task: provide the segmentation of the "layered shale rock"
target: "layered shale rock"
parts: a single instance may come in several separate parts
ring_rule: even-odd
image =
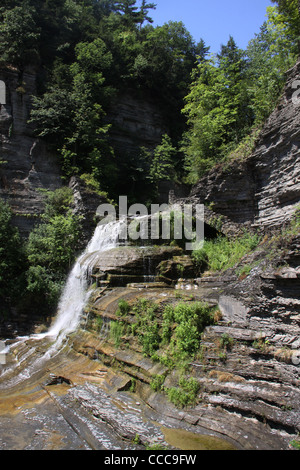
[[[238,224],[248,224],[256,227],[271,228],[278,226],[289,220],[300,197],[300,110],[299,101],[295,100],[295,88],[294,84],[300,72],[300,61],[287,74],[287,82],[282,96],[278,105],[265,124],[257,140],[254,151],[251,156],[245,159],[236,159],[225,166],[221,165],[213,169],[194,186],[189,199],[199,203],[210,205],[215,213],[221,215]]]
[[[93,260],[93,276],[97,281],[98,285],[102,285],[106,283],[115,286],[125,286],[129,283],[153,281],[159,273],[157,269],[162,261],[169,260],[175,256],[182,254],[182,250],[178,247],[160,246],[137,247],[129,246],[122,246],[101,253],[89,255]]]
[[[52,190],[59,188],[62,184],[58,162],[52,152],[48,150],[44,142],[35,137],[28,122],[32,96],[36,94],[36,73],[30,70],[24,72],[21,82],[17,71],[13,69],[0,70],[0,79],[5,83],[6,93],[6,104],[2,105],[0,111],[0,127],[1,151],[0,158],[1,162],[0,169],[0,196],[10,204],[14,214],[14,221],[23,236],[28,236],[44,209],[44,198],[41,189]]]
[[[132,90],[118,96],[111,106],[109,113],[109,119],[112,124],[110,135],[112,143],[117,154],[122,154],[126,153],[135,155],[139,151],[139,147],[144,147],[152,149],[161,142],[161,136],[166,130],[163,122],[163,118],[159,108],[151,99],[144,96],[139,96]]]

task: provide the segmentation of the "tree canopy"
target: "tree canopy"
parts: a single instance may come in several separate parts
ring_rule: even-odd
[[[210,47],[201,39],[197,44],[181,21],[170,21],[154,28],[151,13],[158,5],[146,0],[3,0],[0,9],[0,48],[2,63],[11,64],[19,69],[21,79],[25,65],[35,66],[38,74],[38,96],[34,97],[30,121],[37,135],[46,140],[58,154],[64,174],[68,178],[73,174],[88,174],[114,198],[123,181],[133,182],[136,189],[138,174],[146,183],[144,187],[146,192],[154,184],[152,158],[166,150],[165,161],[169,161],[168,148],[175,147],[170,164],[174,166],[172,174],[174,179],[192,182],[215,164],[225,160],[254,127],[264,121],[275,105],[284,83],[284,72],[296,61],[300,35],[299,0],[273,0],[274,6],[267,8],[268,18],[245,50],[241,50],[232,36],[222,45],[218,54],[210,54]],[[149,97],[159,106],[170,140],[169,144],[146,152],[138,148],[136,154],[116,156],[110,137],[111,124],[108,117],[111,101],[124,90]]]

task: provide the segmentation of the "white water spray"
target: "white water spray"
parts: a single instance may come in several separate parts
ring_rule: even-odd
[[[48,337],[53,343],[42,356],[36,355],[36,349],[34,345],[27,350],[21,352],[21,356],[13,368],[19,367],[23,362],[27,362],[25,368],[16,376],[4,384],[4,386],[15,385],[25,379],[29,378],[43,366],[46,361],[58,354],[64,341],[69,334],[75,331],[79,324],[84,309],[92,293],[91,284],[91,276],[95,261],[99,258],[100,253],[114,248],[119,245],[119,237],[124,226],[124,220],[120,220],[98,225],[95,230],[94,234],[84,251],[75,263],[68,277],[61,297],[59,302],[57,315],[52,326],[46,333],[20,337],[15,345],[21,346],[31,339],[40,340]],[[11,368],[7,368],[0,374],[2,380],[10,372]]]
[[[79,257],[69,275],[58,306],[58,313],[55,322],[46,334],[40,336],[47,336],[56,338],[55,345],[58,349],[65,337],[70,333],[76,330],[80,320],[83,310],[87,303],[92,292],[89,288],[92,270],[94,265],[95,259],[99,257],[99,253],[112,249],[118,246],[119,237],[123,221],[114,221],[103,225],[99,224],[96,229],[92,238],[82,255]]]

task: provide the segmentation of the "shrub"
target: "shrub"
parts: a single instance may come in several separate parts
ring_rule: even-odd
[[[152,390],[156,391],[160,391],[162,390],[165,379],[165,376],[163,375],[154,375],[152,378],[150,385],[152,389]]]
[[[200,386],[196,379],[193,378],[187,379],[183,377],[179,379],[179,387],[172,387],[166,390],[167,395],[169,400],[177,407],[182,408],[186,406],[193,405],[196,403],[199,390]]]
[[[207,304],[200,302],[180,302],[174,306],[168,305],[163,312],[162,333],[162,339],[164,344],[170,343],[173,349],[174,356],[183,360],[190,356],[194,355],[199,347],[201,334],[206,326],[210,324],[214,321],[211,309]]]
[[[27,284],[27,291],[33,294],[35,299],[36,304],[41,303],[45,300],[48,307],[54,307],[57,303],[59,299],[64,283],[64,277],[53,274],[55,273],[48,272],[46,268],[42,266],[36,265],[38,266],[30,266],[26,274]]]
[[[171,305],[167,305],[164,310],[163,312],[162,333],[162,340],[164,344],[168,344],[170,341],[172,334],[172,328],[174,320],[174,310],[172,306]]]
[[[150,356],[158,349],[160,344],[161,338],[159,334],[159,325],[156,323],[151,323],[147,325],[147,329],[140,335],[140,341],[143,347],[143,353]]]

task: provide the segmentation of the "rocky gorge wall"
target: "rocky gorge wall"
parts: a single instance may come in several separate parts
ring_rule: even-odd
[[[44,141],[35,137],[32,128],[28,123],[30,113],[32,96],[36,96],[37,90],[36,83],[37,75],[35,70],[25,70],[21,79],[16,69],[7,67],[0,70],[0,81],[4,84],[5,102],[0,109],[0,175],[0,196],[10,204],[14,214],[13,222],[17,225],[22,236],[27,237],[44,210],[44,199],[42,190],[55,190],[64,184],[58,159],[56,154],[48,149]],[[133,91],[128,90],[116,98],[108,112],[107,119],[111,125],[110,140],[117,158],[127,155],[135,155],[140,151],[140,147],[152,149],[161,142],[161,137],[166,130],[159,107],[148,96],[138,95]],[[78,181],[73,178],[69,183],[74,192],[75,200],[75,211],[86,218],[85,227],[84,241],[87,242],[92,233],[94,226],[93,218],[96,212],[97,206],[104,200],[94,193],[84,190],[81,182],[79,192]],[[160,189],[162,202],[168,202],[168,191],[175,188],[169,185]],[[176,193],[182,196],[182,187],[176,187]],[[90,230],[87,226],[91,222]]]
[[[300,347],[299,233],[286,233],[281,240],[269,245],[270,233],[266,237],[256,251],[244,257],[237,266],[223,273],[204,273],[197,279],[187,259],[174,247],[163,248],[164,256],[155,265],[155,271],[160,265],[159,274],[173,282],[143,282],[145,273],[153,275],[148,262],[154,259],[153,253],[148,257],[140,250],[121,246],[114,251],[99,256],[92,277],[95,284],[95,291],[83,313],[80,326],[68,340],[70,359],[61,368],[54,364],[43,373],[48,376],[51,371],[68,386],[56,399],[71,423],[82,414],[101,427],[106,422],[118,433],[118,447],[139,433],[143,441],[143,430],[136,425],[140,407],[148,412],[145,422],[156,421],[178,429],[224,437],[238,449],[287,449],[300,432],[299,392],[300,370],[297,360]],[[215,169],[198,183],[184,202],[206,203],[206,224],[213,225],[212,219],[221,216],[229,235],[245,225],[262,228],[267,232],[284,225],[291,217],[299,201],[299,108],[292,102],[292,85],[300,70],[299,62],[290,72],[281,101],[262,130],[252,155],[244,160],[236,160],[225,168]],[[162,326],[162,310],[151,311],[151,320],[137,336],[136,326],[138,318],[134,310],[122,315],[118,309],[120,301],[126,301],[136,309],[136,301],[145,299],[160,305],[170,303],[203,301],[219,309],[215,322],[203,330],[198,353],[188,365],[187,376],[196,380],[199,388],[194,404],[179,408],[168,400],[167,391],[180,385],[180,371],[168,365],[163,343],[161,347],[161,360],[157,360],[158,354],[145,356],[139,340],[150,332],[150,325]],[[1,194],[9,200],[17,215],[19,210],[24,221],[28,210],[37,218],[41,207],[38,188],[45,187],[52,181],[54,187],[61,182],[53,168],[50,157],[44,161],[44,153],[35,152],[44,145],[35,141],[24,124],[30,104],[28,96],[14,91],[18,84],[16,75],[7,73],[4,80],[9,83],[7,104],[1,111],[2,149],[8,163],[2,165]],[[87,232],[92,222],[95,201],[91,194],[85,193],[79,180],[73,179],[70,184],[75,197],[75,210],[86,218]],[[121,414],[114,415],[112,398],[123,407],[127,399],[134,400],[138,408],[132,419],[132,431],[124,407]],[[127,104],[121,120],[129,113],[135,123],[128,124],[130,132],[142,134],[142,124],[135,114],[135,107]],[[118,343],[111,335],[114,324],[122,325]],[[159,377],[164,379],[163,388],[154,390],[153,382]],[[41,392],[53,399],[49,383],[41,387]],[[34,90],[34,76],[26,73],[24,77]],[[83,418],[76,437],[83,437]],[[151,428],[145,443],[158,431]],[[241,276],[239,268],[249,267],[247,273]],[[96,432],[93,440],[95,447],[100,446]],[[135,143],[132,136],[127,143],[129,149]],[[150,124],[144,135],[153,131]],[[47,168],[49,164],[50,179],[46,178]],[[177,281],[181,275],[189,279]],[[9,127],[16,122],[16,131]],[[29,230],[29,225],[24,224],[24,231]],[[23,349],[31,348],[30,341]],[[138,271],[138,281],[133,275]]]
[[[227,166],[214,169],[193,188],[188,198],[183,198],[179,202],[206,203],[205,222],[213,226],[213,218],[222,221],[222,233],[235,234],[243,227],[263,229],[264,237],[255,251],[243,257],[236,266],[222,273],[203,273],[200,277],[178,282],[176,289],[161,287],[156,283],[152,288],[138,284],[99,293],[87,310],[86,322],[92,319],[99,325],[99,318],[104,323],[100,331],[90,326],[76,336],[73,346],[78,353],[101,361],[103,365],[128,381],[127,385],[122,384],[120,390],[128,390],[134,382],[138,399],[160,414],[165,419],[179,420],[182,428],[188,427],[197,433],[204,430],[225,436],[242,449],[289,449],[293,441],[298,439],[300,428],[299,397],[300,302],[299,237],[299,224],[287,229],[300,199],[300,160],[299,156],[300,132],[300,108],[293,99],[293,85],[300,72],[300,62],[288,72],[286,87],[278,105],[262,129],[251,156],[231,162]],[[151,358],[143,359],[131,336],[124,333],[120,344],[116,345],[109,336],[110,322],[136,322],[130,315],[120,316],[117,302],[126,299],[129,303],[134,296],[153,299],[156,303],[161,298],[185,301],[200,300],[214,304],[219,307],[219,316],[214,325],[206,327],[201,337],[199,353],[189,365],[189,376],[195,378],[200,387],[196,405],[179,410],[168,402],[164,393],[170,386],[176,384],[175,372],[168,370]],[[152,393],[151,384],[158,374],[165,379],[161,392]],[[159,325],[162,318],[158,316],[156,320]],[[249,268],[242,274],[241,268]],[[83,409],[88,405],[81,402]]]
[[[295,83],[300,75],[300,61],[287,74],[287,81],[279,103],[265,124],[256,142],[254,150],[248,158],[237,158],[225,165],[221,165],[213,169],[192,188],[190,195],[190,200],[210,205],[215,213],[225,216],[233,222],[239,224],[247,224],[255,227],[272,228],[280,226],[289,220],[300,199],[300,109],[299,98],[295,100]]]
[[[0,70],[0,78],[6,85],[6,104],[1,106],[0,115],[0,137],[1,141],[0,156],[1,163],[0,168],[0,196],[10,204],[14,214],[14,221],[23,236],[28,236],[44,209],[43,195],[40,189],[54,190],[62,186],[60,169],[55,155],[48,150],[44,142],[34,136],[31,128],[28,123],[32,95],[36,95],[36,72],[29,70],[25,71],[21,80],[16,70],[7,68]]]
[[[112,144],[117,154],[127,153],[128,154],[136,154],[140,147],[144,147],[152,149],[161,142],[161,137],[167,130],[161,113],[158,107],[151,98],[143,95],[139,95],[133,90],[129,90],[118,95],[113,102],[108,113],[108,120],[112,125],[110,136]]]

